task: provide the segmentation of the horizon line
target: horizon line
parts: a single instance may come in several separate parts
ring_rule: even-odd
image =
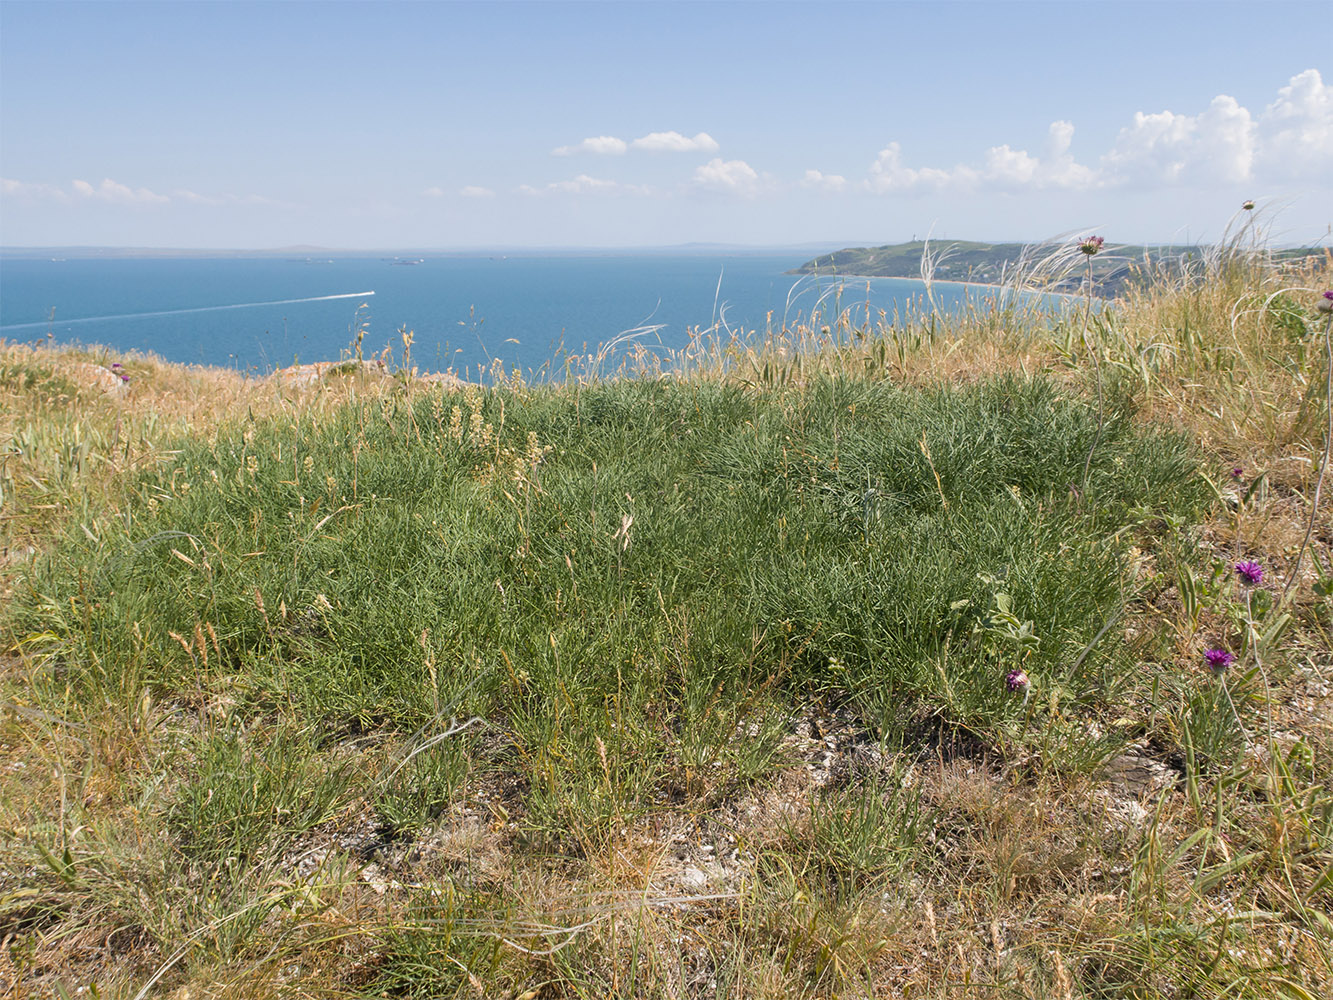
[[[896,246],[927,242],[941,244],[964,242],[993,246],[1008,245],[1037,246],[1070,241],[1053,237],[1030,240],[1009,239],[941,238],[927,240],[915,239],[891,242],[817,240],[787,243],[754,243],[699,241],[653,244],[487,244],[452,246],[329,247],[305,244],[270,247],[202,247],[96,244],[0,245],[0,255],[67,253],[91,254],[198,255],[216,254],[239,255],[313,254],[402,256],[425,254],[482,254],[552,252],[569,253],[615,253],[684,250],[713,250],[753,252],[831,248],[854,249]],[[1201,247],[1209,244],[1200,242],[1152,241],[1116,242],[1121,246],[1164,247]],[[1270,249],[1315,249],[1321,245],[1315,241],[1298,242],[1270,245]]]

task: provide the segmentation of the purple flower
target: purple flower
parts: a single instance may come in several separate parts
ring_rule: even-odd
[[[1242,205],[1242,209],[1246,211],[1250,211],[1254,209],[1256,203],[1252,200],[1246,200]]]
[[[1323,293],[1322,297],[1327,300],[1333,301],[1333,290],[1327,290]]]
[[[1236,466],[1231,469],[1231,474],[1234,479],[1240,479],[1243,475],[1244,469],[1240,466]]]
[[[1102,249],[1104,242],[1104,238],[1099,236],[1091,236],[1079,244],[1079,250],[1083,253],[1090,256],[1094,255]]]
[[[1014,693],[1021,692],[1026,696],[1030,689],[1030,682],[1025,672],[1019,669],[1014,669],[1007,674],[1006,679],[1006,686],[1009,691]]]
[[[1204,658],[1211,671],[1215,674],[1220,674],[1235,661],[1235,657],[1231,652],[1221,649],[1209,649],[1204,654]]]
[[[1235,563],[1234,568],[1236,573],[1243,585],[1252,587],[1262,583],[1264,571],[1261,565],[1252,561],[1243,561]]]
[[[119,369],[123,366],[119,363],[111,363],[110,368],[114,371]]]
[[[130,376],[124,374],[120,374],[120,378],[122,382],[126,384],[130,382]]]
[[[1317,311],[1326,313],[1333,312],[1333,290],[1326,290],[1322,296],[1322,300],[1317,303]]]

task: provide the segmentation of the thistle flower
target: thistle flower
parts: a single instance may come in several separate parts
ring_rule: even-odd
[[[1219,675],[1235,661],[1235,657],[1231,652],[1221,649],[1210,649],[1204,652],[1204,658],[1209,668],[1215,675]]]
[[[1092,236],[1079,243],[1079,250],[1083,253],[1089,256],[1095,255],[1102,249],[1104,242],[1104,238],[1100,236]]]
[[[1236,466],[1231,469],[1231,474],[1234,479],[1238,479],[1242,478],[1244,471],[1243,467],[1239,466]]]
[[[1233,566],[1243,586],[1253,587],[1261,583],[1264,575],[1263,567],[1255,561],[1240,561]]]
[[[1252,200],[1245,200],[1242,205],[1242,209],[1246,211],[1252,211],[1255,207],[1255,202]]]
[[[122,365],[119,363],[112,363],[110,367],[114,372],[122,368]]]
[[[1005,682],[1008,691],[1012,693],[1017,693],[1021,692],[1026,698],[1031,688],[1030,681],[1025,672],[1020,669],[1014,669],[1007,674]]]
[[[1318,312],[1328,313],[1333,312],[1333,290],[1328,290],[1323,293],[1321,300],[1317,304],[1316,308]]]

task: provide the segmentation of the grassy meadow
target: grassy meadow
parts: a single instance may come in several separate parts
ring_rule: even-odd
[[[858,325],[846,315],[725,340],[703,334],[673,359],[636,356],[614,373],[572,369],[548,385],[496,370],[485,384],[450,386],[348,366],[305,386],[88,349],[0,345],[0,996],[139,998],[459,997],[568,998],[1321,997],[1333,990],[1333,504],[1329,499],[1329,260],[1277,263],[1251,241],[1208,253],[1191,272],[1143,263],[1115,304],[1049,316],[1003,293],[959,316],[915,312]]]

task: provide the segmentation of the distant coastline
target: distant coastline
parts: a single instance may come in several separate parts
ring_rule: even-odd
[[[1004,272],[1035,252],[1037,260],[1062,250],[1058,244],[986,243],[968,241],[912,241],[904,243],[870,247],[850,247],[812,258],[788,273],[833,276],[844,279],[863,278],[901,278],[922,279],[922,258],[929,244],[936,259],[932,281],[1004,287]],[[1124,245],[1090,258],[1094,291],[1100,297],[1113,298],[1122,293],[1134,274],[1132,264],[1150,260],[1156,265],[1177,269],[1203,257],[1210,248],[1196,245]],[[1080,257],[1062,274],[1054,274],[1044,290],[1058,295],[1081,291],[1087,272]],[[1299,259],[1318,252],[1316,248],[1305,247],[1274,251],[1273,256],[1279,260]]]

